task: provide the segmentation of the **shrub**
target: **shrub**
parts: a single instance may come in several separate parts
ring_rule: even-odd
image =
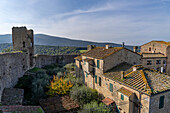
[[[71,82],[75,87],[75,85],[80,86],[81,86],[85,83],[83,83],[83,79],[82,78],[70,77],[66,80],[68,81],[72,81]]]
[[[48,95],[53,96],[58,95],[56,94],[62,95],[66,94],[70,91],[70,87],[71,89],[73,85],[70,81],[69,83],[65,80],[63,78],[59,78],[54,75],[53,80],[52,79],[51,83],[49,87],[49,91],[47,93]]]
[[[75,63],[69,63],[71,64],[67,64],[63,67],[67,70],[70,71],[74,71],[75,69]]]
[[[92,102],[83,105],[83,108],[80,113],[109,113],[110,111],[111,110],[107,107],[106,106],[104,103],[97,104],[99,103],[96,101],[90,101]]]
[[[70,94],[71,98],[80,104],[80,106],[83,106],[83,104],[86,104],[92,101],[97,99],[98,97],[98,92],[97,91],[92,89],[85,86],[84,85],[79,87],[77,85],[75,86],[71,89]]]

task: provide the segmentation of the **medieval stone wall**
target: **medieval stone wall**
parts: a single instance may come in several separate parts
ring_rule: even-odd
[[[0,101],[1,99],[2,92],[4,88],[10,88],[16,85],[17,82],[19,77],[22,77],[27,69],[28,69],[26,55],[23,53],[20,52],[16,53],[8,53],[0,54]]]
[[[35,67],[40,67],[40,68],[46,65],[55,64],[61,64],[74,63],[74,58],[78,55],[36,55],[35,58]]]

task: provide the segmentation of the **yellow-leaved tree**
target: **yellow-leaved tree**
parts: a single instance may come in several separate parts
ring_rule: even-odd
[[[66,94],[70,91],[70,87],[71,89],[73,85],[69,80],[69,82],[65,80],[63,79],[65,78],[59,78],[54,75],[53,76],[53,80],[51,82],[50,86],[48,87],[49,89],[47,93],[47,95],[54,96],[57,94],[62,95]]]

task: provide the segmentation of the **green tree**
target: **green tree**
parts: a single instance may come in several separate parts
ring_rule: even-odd
[[[110,111],[110,109],[103,103],[102,102],[98,104],[98,102],[96,101],[90,101],[92,102],[83,105],[83,109],[79,112],[82,113],[109,113]]]
[[[84,85],[79,87],[77,85],[75,86],[71,89],[70,94],[71,98],[80,104],[80,106],[83,106],[83,104],[86,104],[94,100],[97,100],[98,96],[98,92],[96,90],[89,88],[85,86]]]

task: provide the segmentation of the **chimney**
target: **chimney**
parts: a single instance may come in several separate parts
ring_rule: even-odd
[[[133,47],[133,52],[137,52],[138,47],[136,46]]]
[[[88,45],[87,48],[88,51],[95,48],[97,46],[95,45]]]
[[[137,67],[135,66],[133,66],[133,71],[136,71],[137,69]]]
[[[108,49],[110,48],[110,45],[107,45],[105,46],[107,50]]]
[[[124,71],[121,71],[121,79],[124,79]]]
[[[124,41],[123,43],[122,41],[122,47],[126,46],[125,45]]]

